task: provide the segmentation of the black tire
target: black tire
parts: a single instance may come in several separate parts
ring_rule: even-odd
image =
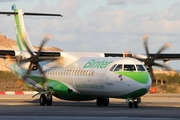
[[[52,104],[52,95],[47,95],[47,98],[46,102],[47,106],[51,106]]]
[[[46,98],[45,94],[41,94],[39,101],[40,105],[43,106],[46,104]]]
[[[137,102],[140,103],[141,102],[141,98],[137,98]]]
[[[103,98],[103,106],[108,106],[109,104],[109,98]]]
[[[129,102],[129,108],[133,108],[133,102]]]
[[[134,103],[134,108],[138,108],[138,102],[136,100]]]
[[[101,98],[97,98],[96,102],[97,106],[102,106],[103,104],[103,99]]]

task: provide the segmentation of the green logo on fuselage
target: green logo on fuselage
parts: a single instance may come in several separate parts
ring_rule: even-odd
[[[112,63],[114,61],[105,61],[107,60],[100,61],[93,59],[91,60],[84,65],[83,68],[106,68],[108,64]]]

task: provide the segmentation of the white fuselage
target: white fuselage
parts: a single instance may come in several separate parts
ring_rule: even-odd
[[[83,94],[95,96],[99,96],[116,97],[131,93],[132,92],[143,88],[149,90],[151,83],[151,79],[147,71],[121,71],[125,73],[123,75],[122,75],[117,72],[113,71],[110,71],[110,68],[115,64],[125,64],[142,65],[142,63],[137,60],[131,58],[107,57],[84,57],[70,64],[66,67],[60,67],[49,68],[47,64],[43,66],[43,69],[47,78],[53,80],[58,81],[66,85],[71,90],[80,94]],[[141,83],[136,80],[135,80],[130,77],[128,77],[129,74],[140,75],[138,76],[141,80],[141,75],[145,74],[146,72],[148,78],[146,82],[145,83]],[[39,77],[40,75],[38,71],[34,71],[30,74],[35,77]],[[35,83],[32,79],[28,79],[32,85],[33,81],[34,82],[33,86],[37,87],[41,87],[42,86],[37,83]],[[23,72],[18,73],[21,75],[22,73]]]

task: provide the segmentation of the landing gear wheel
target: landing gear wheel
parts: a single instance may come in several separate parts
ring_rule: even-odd
[[[46,102],[47,106],[51,106],[52,104],[52,96],[53,95],[49,94],[48,93]]]
[[[103,98],[103,106],[108,106],[109,104],[109,98]]]
[[[43,106],[46,104],[46,98],[45,94],[41,94],[39,101],[40,105]]]
[[[97,106],[108,106],[109,104],[109,98],[104,98],[100,97],[102,98],[97,98],[96,102],[97,104]]]
[[[103,104],[103,98],[97,98],[96,102],[97,106],[102,106]]]
[[[134,108],[138,108],[138,102],[136,100],[134,103]]]
[[[129,108],[133,108],[133,102],[129,102]]]

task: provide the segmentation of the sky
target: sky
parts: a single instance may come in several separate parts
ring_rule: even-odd
[[[128,50],[132,53],[145,53],[142,37],[145,34],[149,34],[148,45],[150,53],[156,53],[165,43],[170,42],[173,47],[162,52],[165,53],[180,53],[180,6],[180,0],[0,0],[0,11],[10,12],[12,4],[16,4],[16,7],[23,10],[23,12],[28,12],[59,13],[63,15],[63,17],[46,17],[24,16],[25,26],[33,45],[39,46],[43,38],[46,34],[50,34],[54,37],[45,45],[51,48],[51,46],[60,48],[64,51],[72,52],[113,52],[120,53],[124,52]],[[15,39],[15,28],[13,16],[0,15],[0,32],[8,37],[8,38]],[[180,70],[180,61],[170,61],[169,66]]]

